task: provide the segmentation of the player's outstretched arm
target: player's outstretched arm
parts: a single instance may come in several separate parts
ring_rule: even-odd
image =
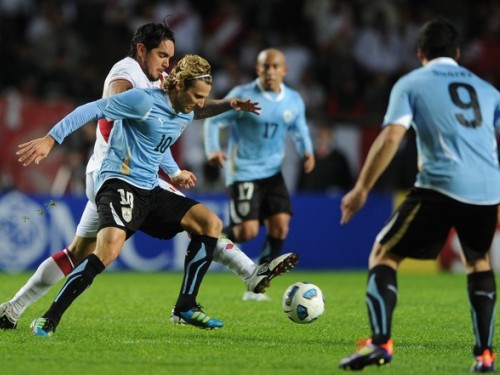
[[[260,115],[261,106],[260,108],[258,102],[253,102],[250,100],[245,100],[237,98],[232,98],[234,99],[230,99],[230,104],[233,109],[237,111],[242,111],[251,112],[255,114]]]
[[[256,114],[260,114],[261,109],[258,102],[252,102],[251,100],[247,100],[235,98],[229,99],[207,99],[204,106],[202,108],[198,107],[195,107],[194,114],[194,119],[202,119],[212,117],[230,110],[244,111],[251,112]]]
[[[21,148],[16,153],[19,157],[18,161],[24,165],[22,166],[27,166],[34,162],[37,166],[49,154],[55,143],[54,138],[48,134],[41,138],[35,139],[25,143],[19,145],[18,148]]]

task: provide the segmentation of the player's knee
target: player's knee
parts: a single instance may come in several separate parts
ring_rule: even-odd
[[[249,241],[256,237],[258,234],[258,228],[256,228],[249,226],[242,226],[238,236],[238,241],[245,242],[245,241]]]
[[[482,257],[471,261],[467,261],[464,256],[463,258],[463,262],[465,267],[466,272],[469,273],[482,272],[489,271],[492,269],[490,260],[488,255],[486,254]]]
[[[96,247],[94,253],[102,262],[106,267],[114,261],[119,255],[122,249],[124,243],[126,239],[126,232],[121,229],[110,227],[108,227],[101,230],[98,234],[97,242]]]
[[[220,236],[223,226],[223,222],[215,213],[211,212],[207,215],[205,222],[203,226],[203,230],[204,234],[209,236],[218,238]]]
[[[271,237],[283,240],[287,237],[289,230],[288,226],[282,225],[278,226],[277,226],[270,229],[269,234]]]
[[[95,238],[90,238],[76,237],[72,243],[68,248],[71,257],[73,261],[76,264],[89,255],[95,250],[96,240]]]
[[[399,266],[403,259],[400,257],[392,253],[383,245],[379,243],[375,243],[369,256],[369,267],[370,269],[376,266],[381,265],[386,265],[391,267],[397,270]]]

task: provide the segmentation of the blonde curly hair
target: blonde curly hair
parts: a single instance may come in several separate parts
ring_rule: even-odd
[[[180,59],[162,84],[162,89],[169,93],[178,83],[183,82],[184,88],[188,88],[193,85],[196,80],[203,80],[206,84],[212,85],[211,67],[207,60],[197,55],[189,54]]]

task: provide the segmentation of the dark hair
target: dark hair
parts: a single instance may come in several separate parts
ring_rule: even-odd
[[[128,56],[134,58],[136,57],[137,51],[136,47],[138,43],[143,43],[147,51],[150,51],[155,48],[158,47],[163,40],[170,40],[175,43],[175,37],[174,33],[170,28],[165,19],[162,23],[148,23],[141,26],[137,29],[132,38],[129,48]]]
[[[421,49],[427,59],[430,60],[439,57],[447,57],[456,58],[456,51],[458,47],[458,31],[451,23],[442,17],[437,17],[425,23],[420,30],[417,47]]]

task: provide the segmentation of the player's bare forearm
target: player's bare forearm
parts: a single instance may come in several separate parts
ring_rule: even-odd
[[[406,130],[403,126],[395,125],[390,125],[385,127],[377,137],[371,146],[355,186],[360,189],[369,192],[380,176],[385,170],[394,157],[397,151]]]
[[[232,109],[230,102],[230,100],[226,99],[207,99],[204,106],[202,108],[196,107],[194,111],[194,119],[202,119],[215,116],[222,113]]]
[[[341,224],[345,224],[349,222],[356,212],[360,210],[365,204],[368,194],[375,183],[393,158],[406,131],[403,126],[386,126],[377,137],[371,147],[362,168],[359,176],[353,189],[344,196],[341,202]]]
[[[207,99],[207,100],[202,108],[196,107],[194,111],[194,119],[202,119],[215,116],[217,115],[233,109],[238,111],[242,111],[251,112],[255,114],[260,114],[261,107],[260,109],[257,102],[253,102],[250,100],[246,100],[235,98],[229,99]]]

